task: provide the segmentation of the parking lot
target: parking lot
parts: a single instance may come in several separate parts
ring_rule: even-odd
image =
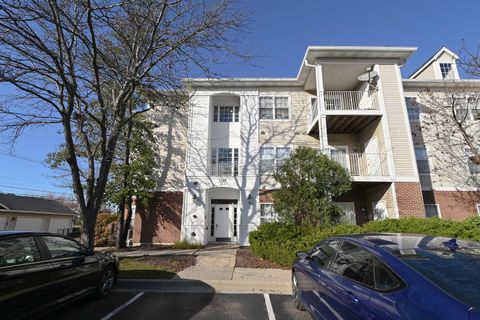
[[[42,319],[96,320],[137,319],[175,319],[179,320],[188,319],[263,319],[272,320],[295,319],[299,320],[311,319],[307,313],[296,310],[292,301],[292,297],[288,295],[252,294],[222,294],[200,293],[166,293],[142,292],[114,292],[102,300],[93,300],[83,299],[72,303],[45,315]]]

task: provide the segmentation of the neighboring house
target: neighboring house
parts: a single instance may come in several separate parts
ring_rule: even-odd
[[[459,57],[447,48],[443,47],[438,52],[407,79],[403,80],[403,84],[411,127],[413,140],[427,216],[458,220],[463,220],[469,217],[480,214],[480,165],[471,162],[465,142],[453,121],[452,104],[458,105],[455,109],[456,116],[464,122],[463,126],[477,137],[475,145],[480,146],[480,80],[460,80],[456,62]],[[432,116],[431,112],[443,107],[446,111]],[[444,120],[440,118],[445,115]]]
[[[427,84],[428,73],[445,77],[459,77],[450,50],[445,49],[417,72],[414,80],[402,80],[400,68],[417,48],[403,47],[308,47],[297,76],[293,78],[188,79],[184,82],[192,94],[186,118],[163,115],[159,117],[160,131],[164,136],[160,146],[165,158],[160,167],[164,177],[151,207],[138,213],[135,218],[134,243],[168,243],[183,239],[194,242],[233,242],[248,246],[248,234],[262,223],[275,217],[272,193],[280,186],[273,180],[273,173],[297,146],[310,146],[340,162],[352,174],[353,186],[351,191],[333,200],[344,209],[344,220],[354,224],[360,224],[376,219],[426,216],[425,207],[430,213],[432,200],[418,171],[415,146],[405,98],[405,86],[409,90],[417,80]],[[476,213],[466,210],[465,217]],[[450,67],[438,63],[451,63]]]
[[[57,201],[48,199],[26,196],[22,196],[6,193],[0,193],[0,230],[10,230],[29,231],[48,232],[66,234],[72,229],[74,220],[77,213]]]

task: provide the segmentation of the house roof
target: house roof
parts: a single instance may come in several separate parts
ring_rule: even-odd
[[[436,60],[444,53],[446,53],[451,56],[456,60],[460,59],[459,58],[454,52],[449,49],[445,47],[443,47],[439,50],[432,56],[422,65],[409,76],[408,79],[414,79]]]
[[[12,211],[27,212],[36,213],[59,214],[63,214],[76,215],[76,212],[65,206],[59,202],[55,200],[46,199],[37,197],[23,196],[7,193],[0,193],[0,211]]]
[[[191,87],[206,87],[210,88],[221,87],[252,87],[297,86],[302,86],[304,85],[310,71],[310,66],[306,64],[325,63],[347,63],[352,61],[357,62],[361,61],[371,63],[394,63],[400,65],[404,65],[409,56],[416,51],[417,47],[399,47],[377,46],[309,46],[306,51],[300,66],[297,76],[294,78],[225,78],[221,79],[191,78],[184,79],[184,83]]]

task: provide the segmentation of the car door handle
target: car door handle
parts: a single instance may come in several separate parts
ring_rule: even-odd
[[[359,300],[352,292],[348,291],[346,293],[347,297],[351,300],[351,302],[355,304],[359,303]]]

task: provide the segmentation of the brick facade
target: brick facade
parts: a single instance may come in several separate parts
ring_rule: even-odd
[[[183,192],[156,192],[154,198],[151,202],[150,206],[146,209],[138,208],[136,214],[134,227],[133,242],[142,244],[159,243],[173,243],[179,241],[180,237],[183,197]]]
[[[275,190],[260,190],[259,193],[259,202],[262,203],[272,203],[274,202],[273,197],[273,191]]]
[[[397,202],[398,209],[400,218],[409,217],[425,217],[425,211],[423,198],[422,191],[420,183],[414,182],[396,182],[394,183]]]
[[[457,220],[460,221],[478,215],[477,210],[477,204],[480,204],[480,192],[466,191],[424,191],[424,197],[425,203],[434,204],[438,204],[440,210],[440,214],[443,219]]]

